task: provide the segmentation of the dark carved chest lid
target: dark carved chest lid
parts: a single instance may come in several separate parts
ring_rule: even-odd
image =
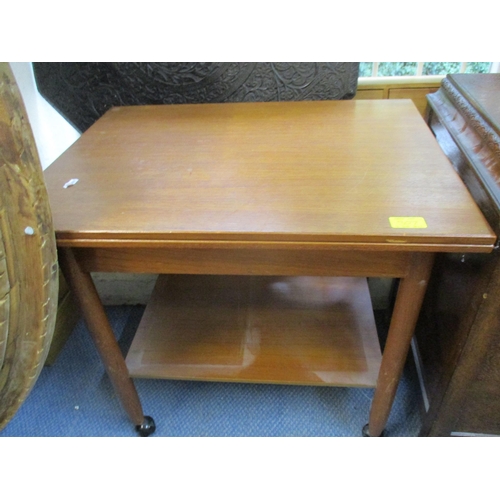
[[[500,74],[457,74],[455,75],[449,75],[448,78],[462,95],[500,136]]]

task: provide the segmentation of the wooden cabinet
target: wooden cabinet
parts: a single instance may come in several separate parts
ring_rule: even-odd
[[[487,434],[500,436],[500,259],[498,245],[492,254],[478,256],[451,254],[438,256],[417,328],[416,337],[427,401],[421,435],[438,436]],[[471,194],[496,234],[500,234],[500,74],[476,75],[448,75],[437,94],[429,95],[428,123],[442,148],[467,186]]]
[[[381,99],[411,99],[423,117],[427,107],[427,95],[437,91],[440,87],[443,76],[425,76],[423,77],[389,77],[361,78],[358,82],[358,87],[354,100]]]

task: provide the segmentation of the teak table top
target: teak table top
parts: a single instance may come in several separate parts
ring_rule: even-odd
[[[283,244],[312,242],[372,248],[411,245],[429,251],[490,251],[496,237],[410,100],[381,100],[377,101],[339,101],[140,106],[112,108],[44,172],[59,246],[89,246],[156,245],[169,242]],[[423,217],[427,226],[418,228],[391,228],[389,217]],[[62,186],[73,177],[79,179],[77,184],[66,189]]]

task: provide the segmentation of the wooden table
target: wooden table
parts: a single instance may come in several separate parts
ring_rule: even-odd
[[[365,435],[380,436],[388,418],[436,252],[491,252],[495,236],[410,100],[393,101],[341,101],[142,106],[111,109],[45,171],[62,269],[79,302],[100,356],[128,414],[142,435],[154,431],[154,423],[144,413],[130,376],[376,387]],[[90,276],[93,271],[160,273],[160,277],[126,361],[123,359]],[[386,346],[381,359],[365,277],[401,277]],[[80,180],[70,188],[63,187],[72,177]]]

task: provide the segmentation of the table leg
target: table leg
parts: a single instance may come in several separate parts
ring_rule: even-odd
[[[73,251],[69,248],[59,248],[59,263],[65,277],[81,308],[86,323],[92,338],[107,372],[124,408],[140,434],[144,436],[151,434],[156,429],[152,417],[144,416],[142,408],[134,383],[130,377],[123,357],[90,274],[82,271],[74,255]]]
[[[387,422],[405,362],[428,282],[434,259],[434,253],[414,253],[412,257],[408,275],[400,280],[400,282],[386,344],[384,350],[376,388],[371,407],[367,435],[372,436],[380,436]]]

